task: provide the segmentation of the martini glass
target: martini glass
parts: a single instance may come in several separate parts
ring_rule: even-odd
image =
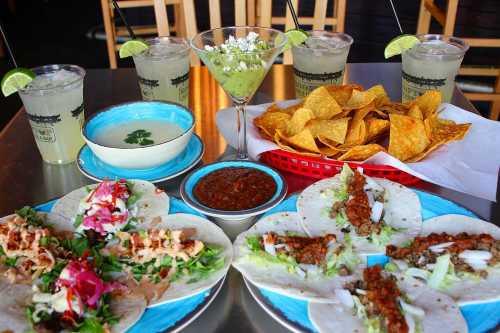
[[[247,147],[246,114],[246,105],[258,89],[269,70],[275,59],[282,51],[287,40],[286,35],[276,29],[256,27],[224,27],[203,32],[195,36],[190,42],[192,47],[224,90],[230,97],[235,107],[237,114],[238,148],[237,153],[237,159],[248,159]]]

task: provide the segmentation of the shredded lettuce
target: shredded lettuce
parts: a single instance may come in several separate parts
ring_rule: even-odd
[[[353,295],[352,297],[354,302],[354,315],[361,320],[367,329],[367,333],[383,333],[380,317],[376,317],[368,318],[367,312],[365,306],[361,302],[358,297]]]
[[[348,185],[351,178],[354,174],[350,167],[345,163],[343,166],[342,170],[339,177],[340,179],[340,183],[341,183],[339,187],[333,191],[333,197],[335,201],[343,201],[347,200],[349,196],[348,189]]]
[[[451,257],[449,253],[444,255],[440,256],[436,259],[436,263],[432,272],[427,282],[430,287],[436,289],[441,289],[444,287],[443,283],[447,274],[449,270],[449,267],[451,263]]]
[[[246,238],[247,246],[251,251],[247,258],[257,265],[262,265],[262,266],[270,264],[277,264],[285,266],[289,272],[295,272],[298,264],[294,258],[283,254],[278,254],[275,256],[272,255],[263,250],[260,245],[260,235],[255,235],[253,236],[249,236]]]
[[[345,211],[345,209],[341,209],[337,215],[336,216],[336,220],[335,222],[337,227],[342,228],[351,226],[347,218]]]
[[[397,265],[392,262],[390,262],[385,265],[384,270],[388,271],[386,272],[394,273],[398,271],[399,270],[397,266]]]
[[[359,258],[354,252],[350,243],[351,243],[349,238],[349,242],[346,242],[344,247],[342,251],[338,254],[332,253],[330,257],[327,258],[327,264],[325,272],[325,276],[332,276],[337,275],[339,271],[343,266],[348,267],[349,271],[353,271],[360,262]]]
[[[400,230],[396,229],[389,225],[385,224],[384,224],[381,229],[380,233],[378,234],[374,232],[372,233],[370,237],[373,244],[377,246],[384,246],[389,243],[393,235]]]

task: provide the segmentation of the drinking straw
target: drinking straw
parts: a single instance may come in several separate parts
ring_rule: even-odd
[[[297,15],[293,6],[291,0],[287,0],[287,3],[290,10],[296,29],[299,29],[299,23]]]
[[[400,23],[399,18],[394,5],[393,0],[389,0],[390,3],[392,8],[393,13],[397,23],[399,29],[401,34],[404,34],[402,27]]]
[[[14,66],[15,67],[17,68],[18,66],[11,48],[9,43],[5,32],[2,25],[2,23],[0,20],[0,32],[2,36],[4,43],[6,49]]]
[[[136,36],[132,29],[128,23],[126,19],[124,14],[117,3],[116,0],[112,0],[113,5],[117,11],[126,27],[130,36],[132,39],[136,39]]]

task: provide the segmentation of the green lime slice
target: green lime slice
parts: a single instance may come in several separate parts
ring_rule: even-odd
[[[396,55],[400,55],[403,51],[411,49],[415,45],[421,41],[414,35],[400,35],[391,40],[387,45],[384,51],[384,55],[386,59]]]
[[[120,58],[124,58],[132,56],[139,54],[143,52],[149,48],[149,45],[144,41],[139,39],[135,39],[126,42],[120,47],[119,52],[119,56]]]
[[[309,37],[308,33],[302,30],[298,29],[295,29],[285,32],[285,34],[287,38],[287,42],[283,48],[283,52],[288,50],[292,48],[293,46],[297,46],[303,43]],[[275,44],[278,45],[282,43],[282,35],[278,35],[276,39]]]
[[[35,74],[31,70],[24,68],[15,68],[6,73],[2,79],[1,84],[1,89],[4,96],[6,97],[12,94],[25,87],[35,78]]]

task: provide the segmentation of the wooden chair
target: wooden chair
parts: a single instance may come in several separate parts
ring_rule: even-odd
[[[298,16],[299,24],[311,26],[313,30],[325,30],[326,26],[330,26],[333,31],[344,32],[346,7],[346,0],[333,0],[333,12],[331,17],[327,17],[327,10],[328,0],[316,0],[315,4],[313,17]],[[269,27],[276,25],[285,25],[285,31],[295,28],[291,13],[287,6],[285,17],[272,16],[272,0],[258,0],[257,13],[258,26]],[[286,65],[292,63],[292,56],[290,51],[286,52],[285,53],[283,61]],[[298,14],[299,12],[299,0],[292,0],[293,7]],[[282,1],[284,4],[286,7],[286,2]]]
[[[111,69],[117,68],[117,57],[116,53],[120,46],[117,42],[117,36],[128,36],[127,30],[122,26],[116,26],[114,21],[115,13],[111,0],[101,0],[102,12],[106,36],[108,55],[110,67]],[[124,9],[129,8],[152,7],[163,7],[173,5],[175,20],[175,25],[170,25],[162,26],[162,33],[173,31],[180,35],[184,34],[183,27],[182,12],[181,8],[182,4],[182,0],[118,0],[117,2],[120,7]],[[159,32],[156,25],[145,25],[141,26],[133,26],[134,33],[140,36],[143,35],[151,35]],[[161,13],[164,11],[155,10],[155,13]],[[165,11],[164,9],[166,19],[166,8]],[[156,17],[157,21],[160,18]]]
[[[198,29],[196,17],[196,8],[194,0],[182,0],[183,16],[183,28],[185,32],[185,37],[189,39],[193,37],[198,33]],[[208,0],[209,4],[209,11],[210,29],[221,28],[221,11],[220,0]],[[247,21],[246,0],[234,0],[235,6],[235,26],[245,26]],[[157,28],[161,35],[167,32],[164,27],[168,27],[168,22],[164,5],[161,9],[160,6],[155,6]],[[199,65],[200,61],[198,57],[192,53],[191,60],[191,65]],[[163,0],[154,0],[156,2]]]
[[[431,19],[434,18],[443,28],[443,35],[453,35],[455,28],[456,18],[458,7],[458,0],[447,0],[446,9],[442,9],[437,6],[433,0],[421,0],[417,29],[417,34],[424,34],[429,33]],[[500,68],[486,67],[462,66],[459,72],[460,75],[475,76],[491,76],[496,77],[496,81],[493,93],[465,93],[466,97],[473,101],[487,101],[491,102],[490,119],[498,120],[500,115]],[[500,47],[500,38],[465,38],[459,37],[464,40],[472,47]]]

